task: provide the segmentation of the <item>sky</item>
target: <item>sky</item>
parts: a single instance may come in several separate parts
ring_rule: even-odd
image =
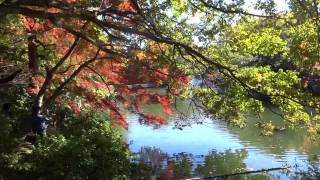
[[[284,11],[288,9],[288,6],[286,2],[288,0],[274,0],[277,6],[278,11]],[[247,5],[250,12],[256,12],[253,9],[253,4],[258,0],[246,0],[246,7]]]
[[[195,25],[200,23],[202,18],[203,18],[204,14],[205,13],[196,13],[194,16],[190,17],[190,15],[186,14],[182,15],[182,17],[186,18],[186,16],[188,20],[186,21],[190,24],[195,24]],[[262,14],[262,12],[254,9],[254,4],[255,4],[257,0],[246,0],[245,2],[244,9],[248,12],[254,14]],[[278,12],[280,12],[288,10],[288,7],[287,0],[274,0],[276,4],[276,9],[277,7]],[[201,46],[202,44],[199,40],[198,38],[194,37],[194,39],[193,39],[195,43]],[[173,14],[170,12],[168,13],[172,16]],[[226,0],[226,2],[229,1],[231,0]]]
[[[259,11],[254,9],[254,5],[257,0],[246,0],[245,5],[246,6],[244,6],[247,11],[254,14],[263,14]],[[275,1],[277,8],[278,12],[279,12],[283,11],[288,10],[287,0],[275,0]],[[188,23],[193,24],[197,24],[199,23],[201,18],[202,18],[202,15],[199,13],[192,17],[189,17],[188,22]],[[188,16],[187,14],[186,16]]]

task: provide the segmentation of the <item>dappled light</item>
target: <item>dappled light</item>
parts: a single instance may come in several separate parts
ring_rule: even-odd
[[[158,179],[214,178],[245,179],[303,179],[308,176],[318,178],[320,125],[320,23],[319,0],[256,0],[235,0],[229,1],[209,0],[0,0],[0,137],[0,179],[138,179]]]

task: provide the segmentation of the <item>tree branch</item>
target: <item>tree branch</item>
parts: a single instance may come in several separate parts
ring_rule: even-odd
[[[100,52],[100,49],[98,49],[94,57],[82,64],[72,73],[68,79],[67,79],[56,89],[55,90],[51,96],[47,99],[43,105],[42,109],[44,109],[48,108],[51,103],[60,95],[62,91],[65,87],[68,84],[80,73],[82,69],[88,66],[88,65],[96,60]]]
[[[235,176],[248,174],[257,173],[273,171],[285,170],[289,170],[291,168],[287,167],[279,167],[275,168],[272,168],[256,170],[248,171],[241,172],[228,174],[220,175],[210,177],[196,178],[192,178],[188,180],[193,180],[208,179],[212,179],[221,178],[225,179],[231,176]]]
[[[64,10],[63,12],[57,13],[52,13],[44,11],[39,10],[35,10],[28,8],[15,5],[16,6],[6,6],[0,6],[0,13],[2,10],[6,13],[11,14],[21,14],[32,17],[45,19],[49,19],[55,22],[60,27],[77,36],[78,36],[95,45],[100,49],[107,52],[111,52],[119,56],[127,58],[128,57],[124,55],[113,51],[105,47],[101,43],[90,37],[81,32],[77,31],[66,25],[59,23],[58,19],[73,18],[77,18],[82,20],[86,20],[95,24],[103,29],[107,28],[119,31],[123,33],[140,36],[161,43],[163,43],[184,49],[187,53],[194,57],[198,57],[204,62],[214,66],[221,70],[222,73],[227,77],[229,77],[238,83],[245,88],[252,97],[256,97],[251,93],[255,93],[265,95],[264,93],[252,88],[242,80],[235,75],[235,70],[229,67],[207,57],[201,53],[201,52],[190,46],[172,39],[164,37],[158,34],[152,34],[138,29],[134,27],[127,26],[116,22],[108,22],[98,19],[94,13],[77,9],[75,10],[70,8],[69,11]],[[229,11],[229,10],[224,13],[243,13],[240,11]],[[272,96],[279,96],[283,97],[283,95],[272,94]],[[207,3],[203,0],[200,0],[205,3]],[[291,98],[290,96],[285,98]],[[246,14],[249,15],[254,15],[252,14]]]
[[[211,4],[210,4],[207,2],[203,0],[199,0],[202,4],[209,8],[214,10],[217,11],[227,14],[240,14],[249,16],[265,18],[281,18],[278,16],[262,15],[250,13],[242,10],[243,9],[239,9],[233,10],[224,8],[220,8]]]
[[[4,78],[1,78],[0,80],[0,84],[4,84],[9,82],[13,80],[21,71],[22,73],[22,70],[20,69],[16,71],[10,75]]]

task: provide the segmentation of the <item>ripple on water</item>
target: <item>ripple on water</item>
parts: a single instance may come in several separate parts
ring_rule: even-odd
[[[129,128],[127,136],[132,151],[137,152],[144,147],[150,147],[159,148],[162,152],[166,153],[170,156],[183,152],[186,154],[192,154],[192,158],[189,158],[188,161],[192,162],[193,169],[198,166],[204,165],[204,161],[210,152],[215,152],[220,153],[221,157],[226,152],[233,154],[227,158],[240,158],[246,169],[257,169],[279,167],[286,165],[302,164],[301,167],[306,169],[307,165],[306,160],[310,159],[310,154],[306,153],[309,151],[301,151],[301,146],[304,144],[293,143],[291,135],[287,138],[285,134],[270,138],[263,137],[259,136],[258,131],[249,129],[246,131],[235,131],[219,121],[206,121],[202,124],[196,124],[191,127],[186,127],[181,130],[174,128],[173,123],[156,129],[152,127],[138,124],[138,116],[132,115],[129,120]],[[280,179],[288,179],[288,176],[281,174],[273,173],[280,176]],[[241,154],[238,153],[244,150],[245,158],[241,159]],[[318,149],[320,154],[320,147],[313,147],[314,152]],[[288,141],[288,144],[284,144]],[[231,149],[231,152],[227,151]]]

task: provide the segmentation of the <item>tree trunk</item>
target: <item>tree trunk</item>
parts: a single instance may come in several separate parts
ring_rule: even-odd
[[[33,83],[32,78],[35,77],[39,72],[39,60],[38,56],[36,40],[36,36],[34,33],[30,32],[28,34],[27,45],[28,43],[28,57],[29,65],[28,63],[29,70],[31,74],[30,79],[30,85],[28,85],[32,88],[34,88],[39,85]],[[32,118],[40,110],[41,106],[40,101],[39,102],[40,98],[37,96],[35,96],[34,103],[32,109]]]
[[[36,35],[33,33],[27,33],[29,34],[28,39],[28,53],[29,65],[29,69],[33,76],[39,73],[39,61],[37,49],[36,39]]]
[[[43,136],[45,136],[47,132],[48,122],[49,121],[44,114],[42,114],[41,110],[43,102],[43,95],[39,95],[35,98],[34,103],[32,109],[32,131],[37,134]]]
[[[32,131],[37,134],[41,135],[45,135],[46,133],[47,121],[46,117],[42,115],[41,110],[43,102],[43,93],[39,94],[37,94],[34,98],[31,115]],[[35,84],[32,80],[32,78],[38,76],[40,67],[39,69],[40,64],[39,59],[37,48],[36,38],[36,34],[29,31],[27,40],[28,44],[28,55],[29,65],[28,63],[29,70],[31,74],[30,81],[30,86],[33,87],[39,86],[39,84]]]

